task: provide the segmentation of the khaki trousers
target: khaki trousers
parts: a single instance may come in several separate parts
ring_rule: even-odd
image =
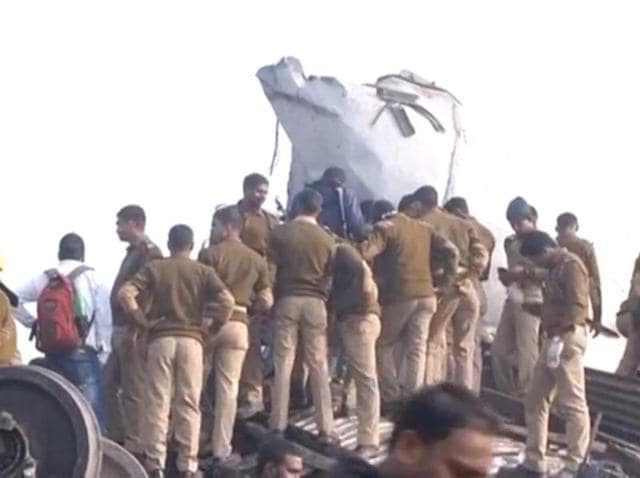
[[[460,303],[461,295],[456,291],[444,295],[439,295],[437,299],[437,307],[430,324],[428,331],[426,343],[426,363],[423,382],[426,387],[446,380],[447,370],[447,328]],[[452,332],[452,343],[453,341],[453,330]]]
[[[631,377],[635,377],[640,365],[640,330],[631,324],[630,323],[626,330],[628,335],[623,356],[616,371],[616,374]]]
[[[485,288],[482,283],[478,281],[476,284],[478,294],[480,309],[479,313],[480,317],[476,328],[475,341],[475,348],[473,356],[473,372],[472,389],[476,394],[480,393],[482,385],[483,362],[482,345],[482,341],[485,324],[484,320],[488,310],[488,300]]]
[[[239,397],[239,402],[241,406],[259,409],[264,408],[263,391],[263,383],[264,379],[261,352],[261,331],[265,320],[263,316],[257,316],[250,319],[249,330],[249,346],[244,363],[240,380]]]
[[[377,315],[369,314],[367,315],[350,315],[340,320],[339,329],[342,340],[349,378],[355,382],[358,425],[358,444],[362,446],[379,446],[380,442],[379,433],[380,404],[380,395],[377,374],[375,346],[381,330],[380,320]]]
[[[215,379],[215,396],[214,419],[212,438],[212,450],[214,458],[227,458],[232,452],[231,444],[236,416],[239,382],[242,371],[243,363],[249,347],[249,335],[248,328],[244,323],[237,321],[230,321],[223,326],[214,339],[213,348],[213,368]]]
[[[105,404],[107,422],[106,427],[106,433],[109,438],[119,443],[124,443],[124,447],[131,453],[142,454],[144,450],[142,439],[142,418],[147,406],[145,394],[146,387],[145,382],[144,352],[133,344],[128,327],[119,326],[113,328],[112,337],[112,352],[108,358],[103,371]]]
[[[587,342],[588,332],[586,326],[579,326],[576,330],[562,335],[564,345],[559,366],[555,369],[548,368],[544,352],[536,363],[530,388],[525,400],[525,415],[528,431],[524,466],[538,472],[545,472],[545,455],[547,448],[549,407],[555,398],[555,403],[566,420],[566,432],[568,446],[566,460],[566,468],[570,471],[577,472],[586,455],[590,433],[590,421],[585,392],[585,380],[583,360]],[[550,338],[544,340],[543,351],[548,345]]]
[[[457,307],[451,319],[453,336],[453,346],[452,350],[453,362],[452,378],[454,382],[467,387],[469,389],[473,389],[474,381],[474,358],[476,346],[476,339],[479,319],[480,317],[480,302],[476,286],[475,288],[469,280],[469,287],[464,287]]]
[[[167,441],[170,414],[172,422],[173,437],[178,449],[177,468],[182,472],[197,472],[200,423],[200,414],[199,401],[202,387],[203,373],[203,349],[201,343],[193,338],[183,337],[161,337],[149,342],[146,363],[146,372],[148,376],[148,399],[143,416],[145,417],[144,437],[146,460],[146,465],[149,470],[164,469],[166,463]]]
[[[497,388],[501,391],[519,397],[524,397],[527,392],[539,354],[539,329],[540,319],[524,310],[521,305],[508,298],[504,305],[503,311],[492,346],[491,352],[492,368]]]
[[[383,307],[381,334],[377,344],[377,354],[382,400],[386,402],[399,401],[404,395],[408,395],[420,388],[423,384],[425,366],[426,344],[430,323],[436,309],[436,297],[432,297],[393,303]]]
[[[274,361],[275,375],[273,388],[272,409],[270,420],[270,428],[281,432],[287,428],[292,371],[300,337],[304,361],[308,368],[317,427],[319,432],[333,433],[334,428],[332,402],[329,380],[327,346],[327,314],[324,300],[318,298],[301,296],[287,296],[277,301],[274,311],[275,319],[274,344]]]

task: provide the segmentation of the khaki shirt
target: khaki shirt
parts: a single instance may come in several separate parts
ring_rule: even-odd
[[[369,263],[375,259],[376,277],[381,278],[379,283],[381,304],[385,305],[397,302],[432,297],[435,293],[432,270],[432,260],[436,257],[441,259],[449,277],[455,276],[458,253],[455,247],[429,225],[401,213],[398,213],[376,224],[369,239],[358,245],[360,252]]]
[[[9,365],[16,362],[17,354],[17,339],[15,322],[10,312],[10,304],[8,299],[4,293],[0,291],[0,365]]]
[[[593,244],[585,240],[575,236],[558,237],[558,244],[579,257],[582,261],[588,272],[590,281],[590,297],[593,310],[594,322],[598,323],[601,322],[602,310],[602,297],[599,268]]]
[[[459,256],[459,265],[461,268],[461,275],[460,279],[464,279],[469,275],[481,276],[484,272],[489,262],[489,254],[478,237],[473,225],[470,221],[448,213],[440,208],[435,208],[420,219],[432,226],[436,233],[440,235],[455,245],[458,250]]]
[[[545,282],[541,321],[541,326],[546,333],[551,336],[572,330],[576,325],[585,325],[588,317],[589,291],[589,281],[588,272],[579,257],[565,250],[562,250],[560,260],[548,272]]]
[[[123,286],[124,291],[131,286],[141,293],[146,293],[149,299],[149,311],[146,315],[151,325],[149,331],[149,339],[164,336],[187,336],[202,341],[203,337],[202,327],[205,311],[210,312],[209,317],[213,319],[214,324],[224,323],[230,318],[234,304],[233,298],[213,268],[184,257],[172,257],[153,261],[148,264],[132,279]]]
[[[241,239],[243,243],[264,257],[267,255],[268,239],[270,234],[279,224],[277,217],[263,210],[256,212],[250,209],[245,206],[243,200],[234,205],[227,207],[237,209],[243,219],[243,227],[241,233]]]
[[[362,258],[355,248],[345,243],[337,247],[333,268],[333,280],[331,298],[331,303],[336,314],[340,318],[350,315],[380,314],[380,309],[378,303],[378,288],[373,279],[373,275],[368,265]]]
[[[110,301],[112,312],[112,319],[114,326],[122,326],[126,325],[131,321],[121,304],[118,297],[118,293],[124,283],[132,278],[149,262],[154,259],[162,258],[162,252],[149,238],[145,237],[139,244],[128,246],[127,251],[112,287]],[[139,301],[144,302],[144,297],[140,297]]]
[[[521,272],[526,271],[527,275],[510,286],[509,294],[512,299],[516,299],[516,294],[514,288],[518,291],[517,295],[523,295],[515,301],[529,303],[541,303],[543,299],[542,292],[542,286],[543,280],[538,278],[538,275],[542,276],[546,276],[546,271],[539,270],[531,260],[523,256],[520,251],[522,240],[515,235],[505,238],[504,245],[509,270]]]
[[[264,258],[237,239],[226,239],[218,243],[202,250],[199,255],[200,262],[214,268],[220,278],[234,296],[236,307],[230,320],[248,321],[247,309],[251,308],[256,313],[268,310],[273,302],[267,264]]]
[[[332,266],[335,244],[331,236],[320,226],[314,221],[309,218],[302,216],[277,227],[270,235],[268,245],[268,260],[276,266],[276,278],[274,290],[276,298],[281,298],[287,296],[308,296],[321,298],[327,300],[329,296],[331,286]]]

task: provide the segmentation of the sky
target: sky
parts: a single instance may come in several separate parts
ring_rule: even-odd
[[[398,1],[393,2],[295,1],[248,2],[84,1],[0,1],[0,147],[2,223],[0,252],[5,258],[7,283],[18,283],[54,264],[58,239],[71,230],[85,237],[88,260],[108,282],[112,280],[126,247],[115,236],[115,212],[126,203],[141,203],[147,211],[149,235],[163,246],[169,226],[179,222],[192,225],[200,242],[207,237],[211,213],[217,204],[236,201],[241,192],[240,181],[247,172],[268,172],[273,146],[275,117],[254,74],[259,68],[290,54],[299,58],[308,74],[326,75],[357,83],[374,81],[380,75],[407,68],[451,90],[464,103],[463,116],[469,142],[461,188],[475,191],[470,204],[479,218],[503,229],[504,206],[514,195],[523,195],[540,210],[542,227],[551,231],[556,214],[570,209],[580,217],[583,235],[596,244],[605,284],[605,320],[612,324],[617,307],[626,292],[640,234],[636,217],[636,159],[640,150],[636,137],[640,73],[634,62],[640,38],[633,2]],[[616,362],[619,343],[602,352]],[[274,193],[283,195],[281,177]]]

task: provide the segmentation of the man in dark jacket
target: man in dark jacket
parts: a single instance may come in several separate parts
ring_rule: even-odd
[[[353,191],[345,186],[346,180],[346,174],[343,169],[336,167],[330,167],[324,173],[321,179],[309,185],[323,196],[323,209],[318,221],[330,229],[335,234],[344,238],[352,238],[359,241],[365,239],[369,231],[357,198]]]

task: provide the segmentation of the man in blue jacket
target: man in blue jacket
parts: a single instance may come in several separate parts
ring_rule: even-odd
[[[328,167],[321,179],[309,185],[323,196],[323,206],[319,221],[337,235],[344,238],[352,238],[358,241],[364,240],[368,236],[369,228],[362,214],[359,203],[354,192],[345,186],[346,180],[346,174],[344,170],[338,167]]]

